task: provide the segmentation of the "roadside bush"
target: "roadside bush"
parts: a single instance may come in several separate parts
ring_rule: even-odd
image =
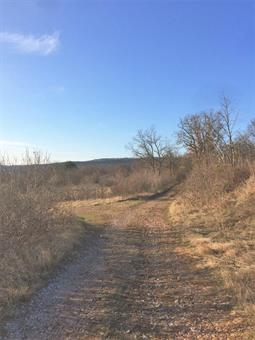
[[[185,182],[184,197],[191,205],[199,207],[208,205],[213,203],[217,203],[225,193],[232,191],[249,177],[252,169],[245,162],[232,166],[231,164],[215,162],[216,161],[202,161],[200,162],[195,162],[192,171]]]
[[[83,234],[82,226],[78,224],[69,212],[57,207],[58,199],[51,187],[46,185],[47,181],[47,168],[42,165],[43,168],[34,166],[21,167],[2,165],[0,169],[0,273],[0,316],[5,315],[8,306],[11,307],[17,301],[29,295],[38,284],[42,277],[49,274],[53,269],[73,248],[81,242]]]
[[[151,193],[159,191],[169,187],[171,182],[172,178],[170,177],[168,172],[164,172],[159,176],[158,174],[146,169],[141,168],[129,174],[128,176],[124,177],[120,173],[117,177],[115,182],[112,187],[112,193],[115,195],[124,195],[149,192]]]

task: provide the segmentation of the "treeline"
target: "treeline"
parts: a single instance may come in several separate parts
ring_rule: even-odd
[[[230,99],[223,97],[220,110],[187,115],[183,118],[181,118],[178,126],[177,137],[175,142],[175,146],[171,146],[163,137],[158,134],[154,127],[146,130],[139,130],[133,140],[128,146],[134,156],[144,161],[152,170],[160,175],[163,167],[168,167],[170,171],[174,171],[178,166],[177,158],[181,155],[176,151],[181,149],[187,156],[194,160],[205,161],[216,161],[222,163],[234,165],[241,161],[255,159],[255,119],[252,120],[245,131],[238,131],[235,127],[237,118],[232,111]]]
[[[211,159],[228,164],[234,165],[240,161],[247,160],[253,160],[255,157],[255,119],[251,121],[245,132],[239,132],[235,130],[236,117],[232,113],[230,100],[224,97],[219,111],[205,112],[198,114],[190,115],[185,117],[181,120],[179,125],[178,142],[185,147],[186,151],[188,152],[197,159]]]
[[[238,185],[249,177],[254,170],[255,152],[255,119],[251,120],[244,132],[237,129],[237,118],[231,106],[231,101],[227,98],[223,96],[219,110],[212,110],[193,114],[189,114],[180,119],[176,133],[176,141],[171,145],[166,139],[159,135],[154,127],[146,130],[139,130],[128,147],[132,151],[133,155],[142,161],[144,166],[152,172],[160,177],[168,171],[170,179],[180,182],[186,178],[183,193],[192,205],[199,205],[210,204],[213,200],[217,200],[224,193],[232,190]]]

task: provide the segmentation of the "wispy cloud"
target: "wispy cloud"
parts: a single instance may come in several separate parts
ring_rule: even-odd
[[[28,143],[17,141],[4,140],[0,140],[0,146],[8,146],[23,147],[28,147],[29,145]]]
[[[36,54],[46,56],[51,54],[56,51],[59,45],[59,34],[60,33],[56,32],[51,35],[44,35],[38,36],[30,35],[26,35],[18,33],[0,32],[0,43],[4,43],[16,49],[15,50],[21,53]]]

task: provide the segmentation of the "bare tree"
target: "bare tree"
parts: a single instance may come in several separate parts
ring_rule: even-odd
[[[234,164],[235,160],[235,152],[234,133],[235,119],[231,116],[233,116],[232,112],[233,112],[230,99],[224,96],[223,96],[221,100],[221,107],[219,112],[218,113],[221,121],[222,131],[223,132],[222,137],[222,145],[224,145],[224,153],[225,161],[226,159],[229,163]]]
[[[215,157],[219,160],[229,163],[233,165],[236,161],[235,138],[235,130],[234,132],[235,120],[233,117],[233,110],[231,106],[231,101],[226,97],[222,97],[221,106],[219,112],[204,112],[199,114],[189,115],[181,119],[179,126],[178,142],[185,147],[186,150],[198,158],[207,158]]]
[[[139,130],[133,140],[128,146],[128,147],[132,152],[134,156],[143,160],[151,167],[154,173],[156,172],[160,174],[162,168],[166,146],[163,142],[162,138],[157,132],[154,127],[144,130]]]
[[[235,147],[235,156],[236,160],[254,160],[255,158],[255,144],[251,138],[250,137],[248,133],[240,133],[236,139],[235,140],[234,149]]]
[[[169,169],[170,174],[171,176],[174,175],[178,164],[178,156],[177,151],[174,147],[169,144],[167,144],[165,148],[164,157],[164,166]]]
[[[255,119],[253,119],[248,126],[246,131],[243,132],[238,134],[237,138],[235,138],[235,145],[234,143],[236,157],[240,160],[254,160],[255,158]]]
[[[210,112],[204,112],[199,114],[189,115],[180,120],[178,138],[178,143],[184,146],[187,150],[189,152],[193,154],[198,158],[206,156],[208,157],[217,153],[222,139],[222,125],[218,113]]]

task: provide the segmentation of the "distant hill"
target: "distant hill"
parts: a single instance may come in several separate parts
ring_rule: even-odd
[[[100,158],[102,159],[97,159],[85,161],[74,161],[74,162],[77,166],[90,165],[128,165],[133,163],[136,159],[134,158]]]
[[[134,158],[100,158],[102,159],[97,159],[85,161],[66,161],[69,162],[73,163],[78,167],[95,165],[96,166],[101,166],[120,165],[130,165],[136,161],[136,159]],[[0,168],[6,168],[10,167],[15,168],[22,168],[28,166],[26,165],[1,165],[0,163]],[[56,162],[48,164],[48,165],[53,166],[56,165],[63,165],[67,162]],[[48,166],[45,164],[41,164],[40,167],[43,166]],[[35,165],[33,166],[37,166],[39,165]]]
[[[49,164],[51,165],[63,165],[66,163],[73,163],[77,166],[79,167],[88,166],[103,166],[122,165],[130,165],[136,161],[136,159],[134,158],[100,158],[102,159],[97,159],[85,161],[70,161],[53,163]]]

